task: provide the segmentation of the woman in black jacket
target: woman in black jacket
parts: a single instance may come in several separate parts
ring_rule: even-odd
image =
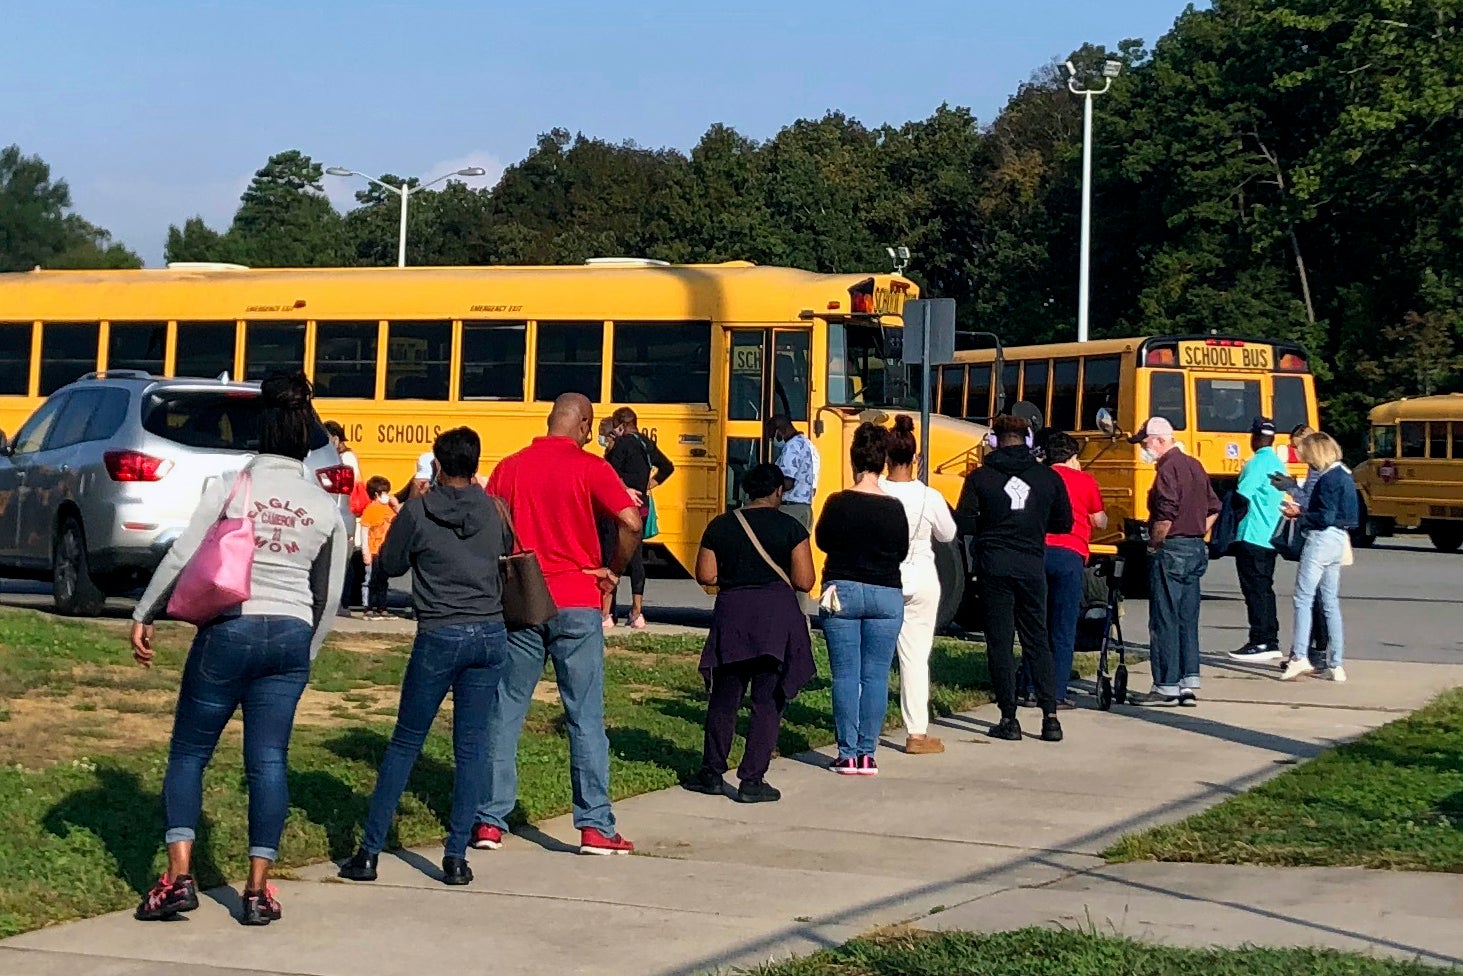
[[[650,524],[650,493],[669,478],[675,467],[653,441],[639,432],[637,415],[631,407],[620,407],[611,416],[613,438],[605,457],[624,483],[639,498],[641,519]],[[642,545],[637,547],[626,569],[631,582],[632,604],[628,622],[633,629],[644,629],[643,601],[646,578]],[[615,624],[615,594],[608,594],[603,598],[602,611],[605,631],[612,630]],[[613,551],[613,534],[601,542],[607,553]],[[616,531],[611,524],[609,532]]]

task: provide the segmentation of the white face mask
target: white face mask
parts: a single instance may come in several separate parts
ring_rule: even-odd
[[[1158,458],[1158,456],[1146,446],[1140,447],[1140,457],[1143,463],[1148,464],[1155,464]]]
[[[608,437],[605,435],[598,435],[598,442],[601,447],[608,447]]]

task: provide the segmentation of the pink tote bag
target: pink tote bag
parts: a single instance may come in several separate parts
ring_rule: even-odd
[[[198,549],[180,573],[167,606],[168,616],[201,626],[250,599],[255,545],[254,525],[247,515],[251,501],[251,476],[246,467],[238,476],[220,511],[218,520],[209,528]],[[230,510],[236,498],[242,496],[241,517],[230,517]]]

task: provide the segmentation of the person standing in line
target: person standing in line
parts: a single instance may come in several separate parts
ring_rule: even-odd
[[[1072,532],[1072,509],[1060,477],[1036,460],[1028,444],[1030,428],[1026,419],[1003,414],[991,422],[998,447],[985,455],[982,465],[966,477],[956,511],[956,522],[963,533],[974,538],[977,557],[977,572],[982,588],[989,666],[1002,720],[986,733],[994,738],[1019,742],[1023,736],[1017,717],[1015,635],[1019,632],[1023,657],[1033,681],[1043,716],[1041,739],[1052,742],[1062,741],[1063,733],[1058,717],[1052,651],[1047,623],[1047,584],[1044,567],[1047,535]]]
[[[1248,639],[1244,646],[1228,655],[1231,660],[1242,662],[1274,662],[1282,658],[1279,642],[1279,626],[1274,589],[1274,577],[1277,555],[1272,540],[1281,515],[1279,508],[1285,494],[1273,483],[1274,476],[1285,476],[1285,467],[1274,449],[1276,430],[1270,418],[1256,417],[1251,432],[1252,458],[1244,465],[1235,491],[1246,501],[1247,509],[1238,526],[1233,550],[1236,570],[1248,617]]]
[[[820,615],[832,673],[832,701],[838,752],[829,769],[844,775],[878,775],[875,753],[887,709],[889,674],[905,614],[900,567],[909,551],[909,526],[902,503],[881,490],[878,477],[886,465],[888,430],[866,421],[854,433],[850,453],[854,487],[833,494],[825,501],[815,529],[815,542],[826,555]]]
[[[551,659],[568,723],[574,824],[581,832],[581,854],[629,854],[635,847],[617,832],[609,794],[609,747],[604,718],[604,636],[600,612],[602,595],[613,592],[644,531],[638,504],[607,462],[583,449],[595,431],[592,403],[580,393],[559,395],[549,415],[547,434],[498,464],[489,479],[488,493],[502,499],[509,508],[518,547],[536,553],[558,613],[545,625],[509,632],[509,671],[497,689],[489,730],[487,776],[472,835],[474,849],[498,849],[517,800],[517,746],[532,697],[547,659]],[[601,551],[596,516],[612,516],[618,524],[617,546],[606,567]]]
[[[1045,542],[1044,569],[1048,589],[1047,610],[1048,631],[1053,650],[1054,684],[1057,709],[1062,710],[1076,707],[1068,692],[1075,652],[1077,626],[1084,595],[1086,565],[1089,559],[1092,531],[1106,529],[1108,522],[1099,485],[1095,478],[1080,467],[1080,444],[1068,433],[1057,431],[1049,435],[1045,448],[1046,461],[1063,483],[1072,512],[1071,532],[1047,534]]]
[[[350,618],[352,608],[363,605],[362,592],[367,582],[367,571],[365,565],[365,540],[359,524],[348,564],[344,593],[339,612],[340,616]],[[326,421],[323,426],[342,463],[352,469],[355,481],[360,481],[363,477],[358,457],[348,444],[343,426],[335,421]]]
[[[1297,448],[1301,458],[1310,468],[1309,482],[1314,483],[1304,511],[1294,501],[1286,502],[1281,510],[1285,517],[1299,519],[1306,534],[1298,569],[1294,598],[1295,613],[1292,652],[1281,679],[1290,680],[1315,672],[1308,655],[1312,609],[1319,596],[1328,623],[1329,645],[1327,665],[1324,675],[1334,682],[1345,682],[1344,657],[1344,634],[1340,602],[1341,568],[1349,563],[1351,553],[1349,531],[1359,525],[1359,508],[1353,475],[1342,462],[1341,448],[1329,435],[1317,432],[1304,437]]]
[[[1157,475],[1148,495],[1149,514],[1150,656],[1153,685],[1150,694],[1133,696],[1134,703],[1196,705],[1200,681],[1200,651],[1198,633],[1202,578],[1210,561],[1205,540],[1221,508],[1204,465],[1177,448],[1171,423],[1163,417],[1152,417],[1128,440],[1141,446],[1143,458],[1156,464]]]
[[[493,697],[507,667],[507,632],[503,618],[501,558],[512,551],[512,538],[496,506],[474,482],[481,455],[480,435],[466,427],[439,434],[433,448],[440,472],[439,483],[426,495],[408,502],[390,525],[374,571],[389,578],[410,573],[418,630],[403,680],[396,725],[379,770],[359,850],[339,869],[340,878],[373,882],[397,806],[432,725],[449,690],[453,697],[453,736],[455,772],[450,821],[442,862],[443,884],[466,885],[473,879],[465,854],[487,770],[486,740]]]
[[[365,563],[369,575],[366,611],[365,615],[367,620],[380,620],[388,617],[389,578],[378,559],[391,525],[402,507],[392,496],[389,480],[381,476],[374,476],[367,481],[367,490],[371,499],[359,518],[358,524],[366,532]]]
[[[1308,650],[1309,660],[1314,671],[1321,672],[1326,671],[1329,654],[1329,634],[1322,602],[1318,591],[1313,610],[1310,646]],[[1298,480],[1285,472],[1271,478],[1276,488],[1289,494],[1300,510],[1305,511],[1308,507],[1311,490],[1315,482],[1314,473],[1308,470]],[[1307,424],[1299,424],[1292,430],[1287,451],[1289,464],[1304,464],[1297,451],[1298,444],[1307,436],[1317,432]],[[1288,656],[1282,656],[1278,666],[1284,672],[1288,663]]]
[[[956,536],[956,527],[948,505],[939,493],[916,478],[919,450],[912,417],[897,415],[887,441],[888,473],[879,479],[879,487],[902,503],[909,526],[909,550],[900,568],[905,613],[897,642],[901,691],[901,712],[907,735],[905,747],[906,754],[936,754],[945,751],[941,739],[929,736],[929,665],[941,596],[941,589],[932,542],[952,542]]]
[[[606,459],[640,503],[639,509],[642,520],[649,520],[651,491],[668,481],[675,467],[654,442],[639,432],[637,415],[631,407],[621,407],[612,414],[613,442],[606,454]],[[646,627],[643,608],[646,578],[643,541],[634,551],[627,568],[631,584],[632,604],[628,622],[631,629],[642,630]],[[616,593],[605,595],[602,605],[603,625],[606,631],[614,628]],[[602,520],[601,525],[608,523],[610,530],[614,529],[613,520]],[[613,549],[605,545],[606,557]]]
[[[244,764],[249,786],[249,868],[242,899],[242,924],[260,927],[283,917],[269,877],[289,810],[288,749],[296,708],[308,681],[311,664],[329,632],[341,596],[350,544],[336,496],[327,494],[304,463],[319,422],[312,405],[310,385],[303,375],[273,374],[262,382],[259,453],[238,476],[218,478],[207,488],[189,524],[163,558],[134,610],[131,643],[134,659],[145,668],[153,663],[154,620],[163,613],[180,576],[231,499],[239,477],[249,477],[249,517],[255,524],[257,546],[250,575],[250,597],[233,613],[201,625],[187,656],[178,698],[163,789],[168,867],[134,913],[138,920],[164,920],[198,908],[197,886],[191,874],[192,851],[202,807],[204,773],[224,729],[241,705],[244,713]],[[289,499],[287,508],[270,507],[268,499]]]
[[[793,480],[793,487],[786,492],[782,507],[783,512],[797,519],[811,533],[813,529],[812,505],[816,496],[821,466],[820,454],[810,439],[795,427],[788,416],[779,414],[773,418],[770,425],[775,436],[782,440],[783,446],[778,465],[785,475]]]
[[[776,745],[784,707],[816,673],[808,626],[797,596],[813,590],[816,580],[808,533],[798,521],[778,511],[786,485],[782,471],[773,464],[759,464],[746,473],[743,485],[750,500],[738,510],[715,517],[704,531],[696,563],[697,582],[718,589],[711,625],[699,666],[709,692],[701,770],[685,785],[688,790],[719,796],[726,793],[725,777],[738,712],[749,687],[751,695],[750,721],[735,800],[745,803],[777,801],[782,794],[764,780]]]

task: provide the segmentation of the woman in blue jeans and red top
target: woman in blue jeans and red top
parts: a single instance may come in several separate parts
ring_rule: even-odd
[[[203,774],[224,728],[240,705],[244,716],[243,757],[249,786],[249,875],[244,889],[242,923],[262,926],[281,917],[281,908],[267,880],[288,812],[287,752],[296,706],[307,684],[311,663],[333,623],[342,592],[350,547],[336,497],[326,493],[304,462],[314,440],[323,445],[326,438],[311,403],[310,385],[303,375],[273,375],[262,383],[259,455],[246,466],[257,545],[252,566],[250,600],[199,629],[185,663],[163,788],[168,868],[135,912],[138,920],[162,920],[198,907],[197,889],[191,874],[191,853],[202,804]],[[153,662],[153,622],[162,612],[182,571],[219,517],[235,481],[231,476],[208,486],[190,523],[162,561],[134,611],[131,641],[134,658],[146,668]]]
[[[889,674],[904,616],[901,568],[909,547],[908,520],[902,503],[880,489],[878,479],[886,464],[888,430],[867,421],[854,432],[850,455],[855,486],[831,495],[824,504],[815,529],[815,543],[826,554],[820,615],[832,672],[832,695],[838,754],[830,768],[843,775],[877,775],[875,752],[889,703]]]
[[[490,710],[508,663],[508,638],[503,616],[500,558],[513,550],[509,529],[495,502],[475,483],[482,445],[476,431],[458,427],[437,436],[433,451],[438,469],[437,483],[424,495],[406,501],[390,528],[377,559],[378,569],[390,578],[412,573],[417,634],[402,685],[397,722],[378,774],[359,850],[338,872],[343,879],[373,882],[396,808],[430,729],[449,690],[453,693],[453,737],[455,769],[450,825],[444,847],[442,881],[449,885],[466,885],[473,879],[465,857],[474,816],[487,777],[487,739]]]

